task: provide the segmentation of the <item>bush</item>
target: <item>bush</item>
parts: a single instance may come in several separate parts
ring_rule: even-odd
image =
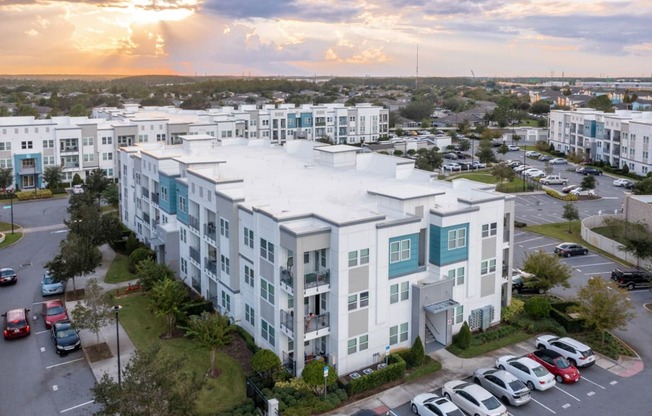
[[[403,378],[408,364],[397,354],[391,354],[389,358],[389,364],[387,367],[374,371],[374,372],[356,379],[349,381],[346,386],[349,397],[378,387],[384,384],[395,380],[399,380]]]
[[[129,256],[128,266],[128,270],[132,273],[136,273],[138,264],[142,261],[146,259],[155,259],[155,253],[151,250],[147,248],[142,247],[133,251]]]
[[[515,228],[523,228],[527,226],[528,225],[524,222],[518,221],[514,221],[514,224]]]
[[[137,239],[134,233],[132,231],[128,236],[125,245],[125,250],[124,254],[129,256],[135,250],[141,246],[140,242]]]
[[[501,317],[504,322],[508,323],[512,322],[515,318],[523,313],[524,309],[524,302],[518,299],[512,299],[511,304],[503,308],[501,313]]]
[[[21,201],[30,200],[50,198],[52,197],[52,191],[49,189],[39,189],[35,191],[30,190],[28,191],[21,191],[15,193],[16,198]]]
[[[547,195],[548,195],[557,199],[568,202],[569,201],[577,201],[578,197],[574,195],[568,194],[561,194],[554,190],[549,188],[545,189]]]
[[[263,377],[267,379],[273,379],[275,375],[281,368],[281,362],[278,356],[273,351],[266,349],[260,349],[252,356],[251,363],[252,370],[258,373]]]
[[[550,314],[551,318],[561,325],[567,332],[571,333],[575,333],[584,331],[585,327],[585,319],[576,319],[572,318],[567,314],[565,312],[558,309],[556,303],[551,309]]]
[[[517,332],[518,328],[514,326],[510,325],[503,325],[499,327],[483,333],[477,334],[473,337],[473,344],[478,345],[485,344],[490,342],[495,341],[510,335]]]
[[[552,308],[549,301],[545,298],[536,296],[530,298],[525,302],[524,307],[525,312],[530,316],[535,319],[541,319],[549,316]]]
[[[72,180],[72,185],[79,185],[83,184],[83,180],[82,180],[80,175],[77,173],[75,173]]]
[[[411,367],[415,367],[419,366],[423,364],[425,360],[425,353],[423,345],[421,338],[417,336],[413,344],[409,354],[410,360],[407,364]]]
[[[468,349],[471,343],[472,335],[469,327],[467,322],[465,321],[462,326],[459,332],[454,335],[452,341],[454,345],[463,350]]]

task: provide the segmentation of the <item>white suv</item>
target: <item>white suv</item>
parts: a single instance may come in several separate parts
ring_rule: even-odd
[[[535,342],[537,349],[549,349],[558,353],[569,360],[570,363],[576,367],[588,367],[595,364],[595,355],[590,347],[580,342],[568,337],[562,337],[562,338],[552,335],[544,335],[537,338]]]

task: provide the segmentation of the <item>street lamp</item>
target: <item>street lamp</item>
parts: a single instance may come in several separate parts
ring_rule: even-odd
[[[121,305],[116,305],[112,308],[115,313],[116,327],[117,350],[118,377],[118,384],[120,388],[121,386],[121,370],[120,353],[119,330],[119,312],[122,307]]]
[[[14,220],[13,201],[13,194],[14,194],[13,190],[11,190],[9,191],[10,197],[10,206],[11,226],[11,233],[13,236],[14,232]]]

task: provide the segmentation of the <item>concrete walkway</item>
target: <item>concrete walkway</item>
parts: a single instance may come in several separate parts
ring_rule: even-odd
[[[116,332],[116,324],[114,322],[100,329],[99,338],[100,343],[106,343],[110,349],[113,357],[95,362],[90,362],[86,353],[84,354],[92,370],[96,380],[98,381],[102,378],[104,374],[108,374],[113,380],[117,382],[118,367],[117,359],[118,341],[118,335]],[[85,288],[86,282],[91,278],[95,278],[104,290],[113,292],[117,289],[126,287],[130,284],[136,283],[136,280],[122,282],[116,284],[112,284],[104,282],[106,274],[115,256],[115,252],[106,244],[99,248],[103,255],[101,264],[92,275],[75,278],[75,287],[78,289]],[[136,349],[129,337],[120,324],[117,325],[120,344],[119,346],[121,367],[123,371],[126,365],[133,355]],[[82,343],[82,347],[86,348],[97,344],[97,335],[88,330],[80,330],[80,336]],[[70,313],[79,301],[67,301],[66,307]],[[66,292],[73,292],[73,287],[72,282],[69,282],[66,287]]]

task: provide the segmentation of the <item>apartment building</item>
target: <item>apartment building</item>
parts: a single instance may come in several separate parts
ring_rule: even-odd
[[[606,113],[592,109],[583,108],[571,111],[554,110],[550,112],[549,127],[549,142],[554,145],[555,149],[567,153],[574,152],[585,160],[600,161],[621,168],[627,164],[630,172],[645,176],[652,171],[652,161],[650,157],[652,150],[650,139],[652,135],[652,112],[646,112],[627,110],[618,110],[614,113]]]
[[[342,374],[362,371],[382,363],[387,351],[410,347],[418,335],[426,344],[426,349],[449,344],[465,320],[475,330],[499,323],[501,306],[509,302],[513,236],[514,197],[494,192],[494,187],[466,180],[440,181],[432,173],[415,169],[413,160],[366,152],[349,145],[329,145],[307,140],[293,140],[281,145],[270,140],[237,138],[223,139],[207,134],[180,135],[181,144],[145,143],[119,149],[121,180],[121,219],[158,253],[159,260],[176,269],[180,278],[251,334],[259,345],[275,352],[289,371],[299,374],[308,361],[322,356]]]

